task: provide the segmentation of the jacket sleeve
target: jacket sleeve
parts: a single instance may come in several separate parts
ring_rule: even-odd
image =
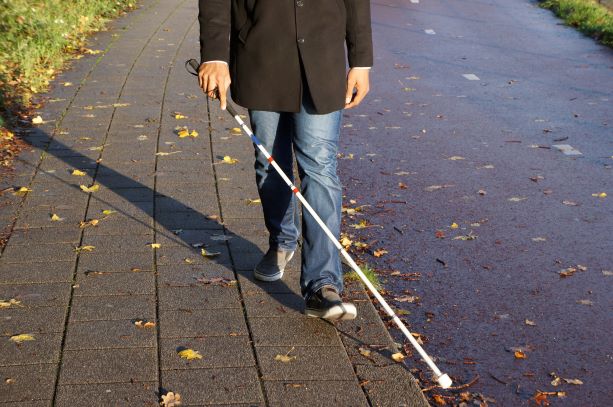
[[[369,67],[373,65],[373,53],[370,5],[370,0],[344,0],[347,12],[346,33],[346,41],[348,53],[348,60],[350,68],[357,67]]]
[[[229,50],[231,22],[231,0],[199,0],[199,13],[198,17],[200,28],[200,51],[201,61],[219,60],[225,62],[229,62]]]

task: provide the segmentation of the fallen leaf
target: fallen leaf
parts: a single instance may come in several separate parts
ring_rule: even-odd
[[[579,379],[571,379],[563,378],[564,381],[569,384],[576,385],[583,385],[583,382]]]
[[[443,406],[447,405],[447,403],[445,399],[440,395],[436,394],[432,394],[434,395],[432,396],[436,404],[439,405]]]
[[[14,299],[10,299],[8,300],[0,300],[0,309],[9,308],[12,306],[20,306],[22,301]]]
[[[397,362],[400,363],[407,357],[400,352],[398,352],[391,355],[392,359]]]
[[[235,127],[230,129],[231,133],[236,134],[241,134],[241,132],[242,132],[240,127]]]
[[[30,188],[26,187],[21,187],[12,193],[14,194],[12,195],[23,196],[28,192],[30,192],[32,191]]]
[[[182,358],[187,360],[202,359],[202,356],[199,352],[192,349],[185,349],[178,352],[178,355]]]
[[[525,324],[529,326],[536,326],[536,323],[535,322],[531,320],[525,319]]]
[[[201,251],[201,255],[204,257],[215,257],[221,254],[221,252],[208,252],[206,249],[202,248]]]
[[[161,244],[159,243],[150,243],[149,246],[154,249],[158,249],[161,248]]]
[[[465,160],[465,158],[461,156],[452,156],[447,159],[449,160],[455,161],[458,160]]]
[[[61,221],[65,219],[63,218],[62,218],[56,214],[52,214],[50,218],[52,222],[53,221]]]
[[[546,241],[547,239],[543,237],[537,237],[530,239],[535,242],[539,242]]]
[[[358,348],[359,352],[362,356],[369,357],[371,356],[371,350],[367,349],[363,347]]]
[[[607,197],[607,194],[604,192],[599,192],[601,193],[595,193],[591,195],[594,197],[603,198]]]
[[[456,229],[460,226],[457,223],[453,222],[450,226],[451,229]]]
[[[388,254],[388,251],[384,249],[378,249],[373,251],[373,256],[378,258],[379,257],[383,256],[384,254]]]
[[[178,112],[175,112],[174,117],[174,118],[178,120],[185,119],[188,117]]]
[[[168,156],[168,155],[180,153],[182,151],[175,151],[171,152],[159,152],[154,155],[158,156]]]
[[[569,267],[569,268],[564,269],[559,272],[560,277],[569,277],[573,275],[577,270],[577,269],[573,267]]]
[[[408,189],[408,186],[405,184],[401,182],[399,182],[398,185],[400,189]]]
[[[259,199],[249,199],[247,200],[248,205],[259,204],[261,204],[261,199],[257,198]]]
[[[163,407],[176,407],[181,405],[181,397],[179,393],[169,392],[168,393],[162,396],[162,400],[159,404]]]
[[[75,176],[83,176],[87,175],[86,172],[78,170],[79,169],[74,169],[76,170],[73,170],[71,174]]]
[[[26,341],[33,341],[36,339],[30,334],[18,334],[20,335],[15,335],[10,337],[9,340],[18,344],[19,344]]]
[[[527,199],[527,197],[512,197],[508,199],[508,201],[515,202],[519,202]]]
[[[577,301],[578,304],[592,306],[594,304],[593,301],[586,299],[582,299]]]
[[[473,234],[472,235],[472,231],[467,235],[462,235],[454,237],[453,238],[452,240],[461,240],[465,241],[472,240],[476,240],[478,236]]]
[[[95,246],[87,245],[83,246],[77,247],[73,250],[78,253],[83,251],[90,252],[94,250],[95,248]]]
[[[117,211],[108,209],[104,210],[102,210],[102,214],[106,216],[116,213],[117,213]]]
[[[613,271],[606,270],[602,270],[602,274],[605,276],[613,276]]]
[[[89,187],[84,185],[80,185],[80,189],[87,193],[99,191],[99,184],[95,184]]]
[[[520,350],[516,350],[514,353],[514,357],[517,359],[527,359],[527,355],[522,351]]]
[[[44,122],[41,116],[40,115],[35,117],[32,120],[32,124],[43,124]]]
[[[419,300],[419,297],[417,296],[410,296],[406,295],[408,296],[396,297],[393,299],[398,302],[403,302],[414,303]]]
[[[217,285],[229,287],[230,286],[236,285],[237,281],[235,280],[230,280],[225,278],[219,277],[208,278],[200,277],[202,278],[198,278],[195,280],[206,285]]]
[[[230,164],[234,164],[238,162],[239,162],[239,160],[232,157],[227,155],[223,157],[223,162]]]
[[[277,354],[274,359],[274,360],[279,361],[285,363],[291,362],[291,361],[296,359],[296,356],[292,356],[288,355],[296,348],[292,347],[285,355]]]
[[[569,206],[578,206],[579,204],[577,202],[569,200],[563,200],[562,203]]]
[[[139,328],[151,328],[155,327],[156,323],[151,321],[140,320],[136,320],[134,323],[135,326]]]
[[[99,220],[97,219],[92,219],[88,221],[80,221],[79,225],[81,229],[89,226],[97,226],[99,222]]]

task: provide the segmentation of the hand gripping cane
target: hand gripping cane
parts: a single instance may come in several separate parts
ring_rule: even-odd
[[[227,110],[234,118],[255,145],[267,159],[302,204],[305,209],[309,212],[342,255],[346,261],[360,278],[380,304],[428,365],[434,373],[436,379],[441,387],[445,389],[450,387],[452,383],[451,378],[446,374],[442,373],[399,318],[381,295],[363,273],[360,268],[339,242],[292,182],[283,171],[246,124],[242,120],[232,104],[229,100],[227,103]],[[199,65],[196,60],[192,59],[186,62],[187,71],[194,75],[198,76]]]

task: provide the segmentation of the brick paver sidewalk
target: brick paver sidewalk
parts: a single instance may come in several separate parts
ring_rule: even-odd
[[[115,22],[111,30],[98,36],[89,47],[105,52],[84,57],[57,80],[47,105],[39,112],[45,121],[26,138],[34,148],[21,154],[14,184],[31,189],[22,196],[10,195],[18,219],[0,259],[0,299],[10,303],[0,308],[0,405],[41,406],[155,406],[165,391],[179,392],[185,405],[415,405],[427,405],[407,367],[390,361],[394,346],[378,314],[359,285],[350,285],[348,292],[359,304],[359,320],[335,325],[303,317],[296,260],[282,282],[263,285],[252,281],[250,271],[268,243],[259,204],[249,201],[257,198],[252,167],[253,149],[247,137],[232,133],[232,119],[213,102],[208,107],[193,78],[184,72],[183,61],[198,54],[196,1],[190,0],[145,1],[140,9]],[[188,361],[177,355],[184,348],[198,351],[203,358]],[[185,126],[200,133],[197,137],[178,137],[176,126]],[[17,344],[9,338],[23,333],[35,339]],[[275,360],[277,355],[295,356],[289,363]],[[98,185],[95,192],[83,191],[80,186]],[[233,165],[223,161],[224,155],[240,160]],[[210,258],[201,255],[202,244],[208,253],[219,252]],[[155,326],[138,327],[136,321],[153,322]],[[368,357],[360,353],[360,348],[372,350]],[[85,172],[84,176],[72,175],[75,169]]]

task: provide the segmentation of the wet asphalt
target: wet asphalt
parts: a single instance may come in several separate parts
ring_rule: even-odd
[[[345,188],[345,206],[366,205],[358,215],[345,217],[344,231],[354,240],[368,243],[370,248],[355,253],[378,270],[392,305],[402,310],[411,329],[421,335],[427,351],[436,358],[440,368],[461,384],[477,381],[460,391],[429,390],[450,405],[459,402],[461,391],[482,395],[502,406],[534,405],[537,391],[566,393],[566,397],[546,396],[551,405],[578,406],[607,406],[613,397],[613,339],[613,129],[613,52],[569,27],[530,0],[393,0],[372,2],[375,61],[368,98],[359,108],[345,112],[339,169]],[[426,378],[428,369],[416,358],[407,365]],[[569,145],[571,155],[559,150],[555,145]],[[351,227],[366,219],[369,227],[358,229]],[[583,384],[568,384],[562,379],[579,379]],[[372,256],[375,249],[388,250],[380,257]]]

